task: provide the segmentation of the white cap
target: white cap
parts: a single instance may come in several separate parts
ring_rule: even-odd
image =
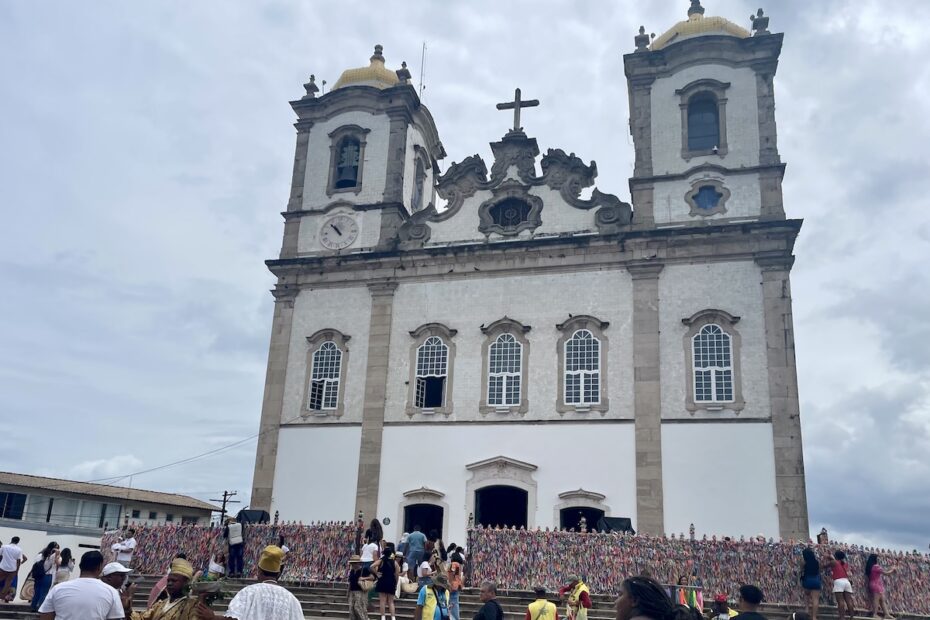
[[[117,573],[129,573],[133,571],[118,562],[111,562],[104,567],[102,572],[102,576],[106,576]]]

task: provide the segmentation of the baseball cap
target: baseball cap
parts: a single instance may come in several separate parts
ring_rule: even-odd
[[[133,572],[129,569],[118,562],[111,562],[104,567],[102,572],[102,576],[107,576],[116,573],[128,573]]]

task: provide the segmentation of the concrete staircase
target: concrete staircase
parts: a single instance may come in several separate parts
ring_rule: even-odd
[[[306,619],[346,620],[349,616],[345,583],[312,583],[308,584],[284,584],[301,602]],[[522,620],[527,606],[534,598],[531,593],[522,591],[507,591],[499,593],[498,600],[505,612],[505,620]],[[612,596],[595,594],[592,598],[595,606],[588,614],[589,620],[614,620],[615,615]],[[461,619],[470,620],[481,606],[476,589],[468,589],[460,595]],[[27,605],[0,605],[0,620],[16,620],[34,619],[38,616],[30,612]],[[143,610],[152,587],[159,576],[146,576],[139,580],[133,609]],[[225,610],[228,602],[238,590],[254,582],[253,580],[226,580],[224,587],[225,599],[214,604],[213,608],[219,612]],[[414,616],[416,596],[412,593],[395,602],[397,620],[411,620]],[[767,604],[761,612],[771,620],[785,620],[792,611],[802,611],[798,608],[779,604]],[[836,607],[821,607],[817,620],[836,620]],[[381,620],[376,601],[370,607],[369,620]],[[926,620],[930,618],[898,613],[897,618],[918,618]]]

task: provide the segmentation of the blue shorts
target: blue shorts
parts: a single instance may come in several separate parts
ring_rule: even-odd
[[[820,575],[816,575],[812,576],[807,576],[802,579],[802,587],[806,590],[813,590],[818,591],[822,589],[822,583]]]

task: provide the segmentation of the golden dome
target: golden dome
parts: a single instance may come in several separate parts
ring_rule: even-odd
[[[704,17],[703,10],[699,2],[692,1],[692,7],[689,11],[689,15],[687,20],[679,22],[664,33],[653,40],[650,47],[653,51],[661,49],[675,42],[696,36],[713,34],[734,36],[740,38],[747,38],[751,35],[748,30],[724,18],[715,16]]]
[[[370,59],[370,65],[366,67],[345,70],[334,86],[333,90],[346,86],[359,85],[371,86],[381,89],[392,87],[399,83],[399,79],[396,73],[386,68],[381,45],[376,45],[374,54]]]

